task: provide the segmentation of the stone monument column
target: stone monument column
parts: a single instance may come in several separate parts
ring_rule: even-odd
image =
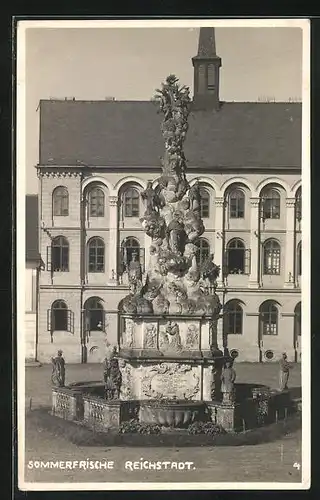
[[[295,260],[294,258],[296,250],[295,245],[295,198],[286,198],[286,232],[285,255],[285,288],[295,288],[295,268],[294,264]]]
[[[260,198],[250,198],[250,209],[251,207],[250,216],[251,221],[250,228],[250,238],[251,260],[250,267],[249,284],[249,288],[259,288],[260,284],[259,254],[260,250],[260,240],[259,235],[260,227],[259,229],[260,221]]]
[[[108,280],[109,284],[118,284],[118,266],[117,268],[118,260],[118,250],[117,246],[118,240],[118,196],[109,196],[109,243],[108,247],[109,261]]]
[[[223,224],[224,216],[224,197],[215,197],[215,229],[214,246],[214,250],[215,262],[224,263],[223,254],[223,240],[224,222]],[[223,274],[223,270],[221,267],[221,271],[218,277],[216,282],[218,287],[222,287],[224,283]]]

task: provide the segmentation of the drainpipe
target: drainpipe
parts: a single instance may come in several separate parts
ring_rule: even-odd
[[[87,350],[85,340],[85,336],[83,316],[83,301],[85,282],[85,258],[86,238],[85,217],[85,213],[86,207],[85,198],[82,192],[83,172],[81,172],[80,175],[80,280],[81,284],[80,297],[80,327],[81,349],[81,362],[86,364],[87,360]]]
[[[39,329],[39,302],[40,298],[39,287],[40,278],[41,264],[39,264],[36,268],[36,317],[36,321],[35,350],[35,361],[38,361],[38,349]]]

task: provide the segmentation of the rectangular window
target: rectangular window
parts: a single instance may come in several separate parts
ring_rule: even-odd
[[[61,246],[61,247],[56,246],[58,247],[53,246],[52,249],[52,267],[53,271],[58,272],[64,272],[68,271],[68,265],[69,249],[70,248]]]
[[[74,315],[73,311],[66,309],[63,308],[59,309],[47,309],[47,331],[53,332],[54,331],[66,331],[74,334]]]
[[[89,272],[93,273],[94,272],[104,272],[104,247],[89,247]]]
[[[265,198],[263,202],[263,218],[266,219],[279,219],[280,217],[280,198],[274,198],[276,199],[270,198]]]
[[[269,250],[265,250],[265,251],[264,274],[269,275],[279,275],[280,273],[280,249],[271,249]]]
[[[130,199],[126,198],[125,205],[125,217],[138,217],[139,215],[139,198],[132,198]]]

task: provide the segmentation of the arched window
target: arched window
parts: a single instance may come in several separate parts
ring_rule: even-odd
[[[209,243],[206,239],[202,238],[200,238],[196,241],[196,245],[198,248],[196,255],[196,260],[198,265],[201,266],[205,260],[207,260],[210,254],[210,247]]]
[[[276,189],[272,188],[264,191],[262,195],[262,216],[263,220],[268,219],[280,219],[280,193]]]
[[[57,300],[52,304],[51,311],[51,323],[52,331],[68,331],[68,309],[66,303],[62,300]]]
[[[243,310],[238,300],[231,300],[226,304],[224,308],[223,323],[224,333],[225,335],[234,334],[243,334]]]
[[[85,319],[84,323],[85,327],[85,331],[89,332],[92,331],[105,331],[105,313],[102,301],[101,299],[96,297],[92,297],[85,302],[84,307],[84,311]]]
[[[250,250],[245,248],[245,245],[243,241],[237,238],[234,238],[228,242],[226,252],[226,270],[227,274],[250,274]]]
[[[127,217],[139,217],[139,193],[137,189],[132,187],[129,187],[124,193],[124,216]]]
[[[280,245],[276,240],[271,239],[266,241],[264,245],[264,261],[263,273],[267,275],[280,275],[280,256],[281,252]]]
[[[245,208],[245,196],[242,190],[237,188],[237,189],[232,190],[229,196],[229,214],[230,218],[244,218]]]
[[[296,195],[295,206],[295,210],[296,218],[299,222],[301,220],[302,210],[302,192],[300,187],[297,191]]]
[[[297,246],[297,275],[300,276],[301,276],[302,272],[302,246],[301,241],[300,241]]]
[[[68,216],[69,211],[68,208],[69,202],[69,198],[68,191],[66,187],[57,187],[53,192],[53,215],[56,216]]]
[[[51,263],[52,267],[52,271],[59,272],[67,272],[69,269],[69,244],[66,238],[62,236],[57,236],[59,237],[54,238],[52,242],[52,255],[51,257],[52,261]]]
[[[278,309],[275,303],[271,300],[263,303],[260,307],[259,313],[260,317],[260,323],[261,333],[264,335],[278,335]]]
[[[301,302],[299,302],[296,306],[294,310],[294,331],[295,339],[297,336],[301,336]]]
[[[200,190],[200,214],[201,218],[208,218],[210,215],[210,196],[208,192],[205,188],[201,187]]]
[[[92,217],[103,217],[104,215],[105,200],[105,196],[103,191],[102,188],[98,187],[93,187],[89,192],[88,198],[89,208],[89,216]]]
[[[105,251],[105,247],[104,242],[100,237],[95,237],[90,239],[88,243],[88,273],[96,273],[100,272],[103,273],[104,271]]]

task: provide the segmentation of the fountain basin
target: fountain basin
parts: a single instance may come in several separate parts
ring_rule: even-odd
[[[202,401],[166,400],[164,401],[160,400],[152,401],[154,400],[140,401],[139,418],[140,422],[148,424],[155,424],[167,427],[183,428],[188,426],[196,420],[203,419],[205,411],[205,407]]]

